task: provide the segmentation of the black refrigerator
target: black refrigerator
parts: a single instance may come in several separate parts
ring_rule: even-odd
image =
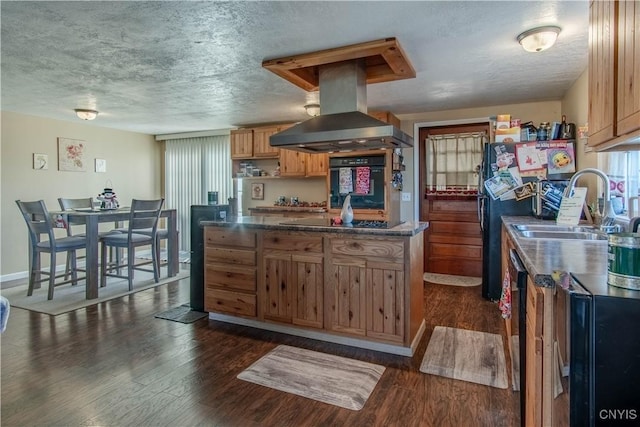
[[[229,205],[192,205],[190,215],[190,226],[191,230],[190,243],[190,310],[204,312],[204,230],[200,223],[202,221],[223,221],[227,219],[230,212]]]
[[[485,299],[496,301],[501,298],[503,272],[501,266],[501,238],[502,216],[533,216],[533,204],[535,200],[531,197],[525,198],[519,201],[515,199],[503,200],[493,198],[485,186],[485,181],[495,178],[499,171],[512,168],[518,169],[518,162],[516,154],[516,148],[521,143],[492,143],[484,145],[483,159],[481,167],[478,200],[478,215],[482,232],[483,252],[482,295]],[[558,188],[563,188],[573,174],[573,170],[569,172],[548,173],[545,182],[553,182]],[[526,145],[537,144],[540,150],[544,150],[550,141],[541,141],[539,142],[530,142]],[[537,176],[522,176],[523,183],[540,181]],[[573,141],[551,141],[556,145],[564,145]],[[573,168],[575,168],[575,157],[572,161]],[[497,194],[495,188],[493,194]],[[574,153],[571,148],[570,153]]]
[[[569,320],[568,330],[570,339],[569,370],[569,416],[570,426],[640,426],[640,340],[638,332],[640,328],[640,291],[622,289],[607,285],[607,275],[574,274],[568,291],[570,295]]]

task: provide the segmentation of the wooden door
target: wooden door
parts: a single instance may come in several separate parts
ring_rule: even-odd
[[[230,131],[231,157],[233,159],[247,159],[253,157],[253,129],[239,129]]]
[[[280,149],[276,147],[272,147],[269,142],[269,137],[283,130],[283,127],[279,126],[266,127],[254,128],[253,141],[253,153],[254,157],[267,158],[278,158],[280,153]]]
[[[332,288],[330,293],[331,297],[330,316],[328,328],[334,331],[363,336],[366,334],[366,260],[350,257],[333,257],[331,284]]]
[[[306,174],[306,168],[307,154],[302,152],[286,149],[282,149],[280,152],[280,165],[281,169],[280,172],[282,177],[304,177]]]
[[[328,153],[321,153],[319,154],[308,154],[306,160],[307,160],[306,171],[306,176],[327,176],[328,172],[328,166],[329,160]]]
[[[293,290],[292,301],[294,305],[293,310],[293,323],[298,325],[307,326],[318,328],[323,328],[324,324],[323,320],[324,302],[324,267],[322,255],[293,254],[291,258],[291,275],[289,279]]]

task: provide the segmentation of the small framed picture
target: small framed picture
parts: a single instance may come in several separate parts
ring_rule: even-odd
[[[252,183],[251,186],[251,198],[254,200],[264,200],[264,183]]]
[[[104,159],[100,159],[96,158],[95,161],[95,172],[100,173],[105,173],[106,171],[106,160]]]
[[[48,155],[46,154],[37,153],[33,153],[33,169],[38,170],[46,170],[49,168],[48,161]]]

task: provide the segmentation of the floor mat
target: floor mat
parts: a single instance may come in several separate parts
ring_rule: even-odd
[[[470,287],[475,286],[482,284],[482,278],[478,277],[463,276],[434,273],[426,272],[423,276],[423,280],[427,282],[445,285],[456,286]]]
[[[353,410],[361,410],[385,370],[384,366],[332,355],[284,345],[280,345],[238,375],[239,379],[311,399]]]
[[[504,389],[508,388],[508,382],[503,342],[501,335],[448,327],[436,326],[430,339],[420,367],[421,372],[490,386]]]
[[[208,316],[208,313],[197,311],[192,311],[188,303],[180,306],[172,308],[166,311],[159,313],[155,314],[154,317],[162,319],[174,321],[182,323],[192,323],[198,320]]]

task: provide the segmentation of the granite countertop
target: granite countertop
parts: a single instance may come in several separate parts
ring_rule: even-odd
[[[608,240],[537,239],[520,237],[511,224],[555,224],[555,221],[537,219],[533,217],[523,216],[503,216],[502,221],[507,226],[507,230],[514,242],[516,249],[522,260],[529,275],[533,277],[536,286],[554,287],[560,277],[566,277],[567,273],[606,275],[607,271]]]
[[[289,224],[296,219],[289,219],[282,217],[256,216],[229,217],[227,221],[200,221],[201,226],[215,226],[219,227],[259,229],[293,231],[325,232],[377,236],[411,236],[419,234],[428,228],[428,222],[407,221],[391,228],[382,229],[380,228],[359,228],[344,226],[327,226],[295,225]]]
[[[257,207],[248,208],[249,211],[256,211],[279,212],[300,212],[319,213],[323,213],[327,212],[327,207],[295,206],[255,206]]]

